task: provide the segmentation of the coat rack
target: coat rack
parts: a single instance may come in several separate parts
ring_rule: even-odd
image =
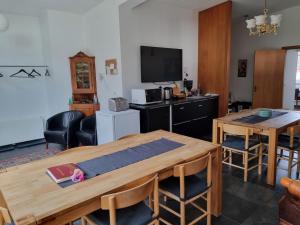
[[[44,65],[33,66],[27,65],[0,65],[0,68],[20,68],[18,71],[12,74],[8,75],[9,77],[14,78],[31,78],[42,77],[43,72],[42,74],[38,69],[39,68],[46,68],[46,70],[44,74],[44,76],[50,76],[50,73],[48,69],[48,66]],[[32,70],[31,71],[27,71],[26,68],[32,68]],[[0,73],[0,77],[4,77],[4,73]]]

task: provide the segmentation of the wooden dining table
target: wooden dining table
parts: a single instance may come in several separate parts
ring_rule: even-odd
[[[220,217],[222,209],[222,159],[220,146],[216,144],[160,130],[153,132],[132,137],[99,146],[83,147],[71,149],[55,156],[30,163],[10,168],[5,172],[0,174],[0,206],[8,208],[10,214],[16,225],[49,224],[66,224],[92,212],[100,209],[100,199],[103,195],[120,189],[130,183],[147,176],[158,173],[160,181],[172,176],[172,169],[175,165],[195,159],[211,152],[213,157],[212,170],[212,214]],[[116,152],[156,140],[164,138],[184,144],[183,146],[170,151],[98,176],[92,178],[76,184],[63,188],[58,185],[46,174],[47,168],[57,165],[68,163],[77,163]]]
[[[268,153],[267,174],[266,183],[272,186],[276,185],[277,146],[277,142],[279,134],[287,131],[287,128],[293,125],[297,125],[300,120],[300,112],[287,110],[275,109],[272,111],[281,112],[286,112],[286,114],[277,117],[271,118],[261,122],[255,123],[248,123],[237,121],[238,120],[245,117],[257,114],[258,109],[254,109],[252,110],[248,110],[237,113],[233,113],[221,118],[214,119],[213,124],[213,143],[218,144],[220,141],[220,127],[224,124],[228,124],[237,125],[245,127],[252,128],[255,134],[263,135],[267,136],[269,141],[268,146]]]

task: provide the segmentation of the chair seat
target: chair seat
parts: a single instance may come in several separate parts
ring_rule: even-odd
[[[146,225],[152,222],[152,217],[153,211],[143,202],[142,202],[127,208],[117,210],[116,219],[117,217],[117,225]],[[110,225],[109,215],[109,211],[107,210],[99,210],[87,216],[88,218],[97,224],[102,225]]]
[[[278,140],[277,144],[279,148],[282,147],[288,149],[290,148],[290,136],[282,134],[278,136]],[[294,149],[296,149],[300,147],[299,138],[300,137],[294,137]],[[262,138],[262,142],[266,144],[268,144],[269,140],[267,136],[263,136]]]
[[[67,134],[67,130],[65,129],[61,130],[48,130],[44,131],[44,135],[47,141],[47,142],[52,143],[64,144],[66,142],[67,136],[66,138]]]
[[[248,149],[245,149],[245,139],[243,137],[231,136],[227,136],[226,140],[222,143],[222,146],[225,147],[239,150],[243,151]],[[255,146],[260,144],[261,143],[257,140],[251,139],[249,141],[249,148],[251,148]]]
[[[208,187],[207,188],[207,184],[206,179],[205,179],[199,176],[194,175],[185,177],[185,199],[183,200],[188,200],[206,191]],[[162,181],[161,181],[159,185],[161,190],[169,192],[177,196],[178,197],[180,197],[180,181],[179,177],[171,177],[167,179]]]

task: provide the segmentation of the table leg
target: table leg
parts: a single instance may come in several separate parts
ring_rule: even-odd
[[[218,147],[214,153],[213,152],[212,171],[212,211],[211,211],[214,216],[220,216],[222,212],[222,154],[221,147]]]
[[[268,157],[268,161],[267,180],[267,184],[274,186],[276,182],[276,170],[277,152],[277,144],[278,134],[276,129],[271,129],[269,135],[269,142]]]
[[[215,118],[213,121],[213,140],[212,140],[214,144],[218,144],[220,140],[219,139],[219,135],[218,122]]]

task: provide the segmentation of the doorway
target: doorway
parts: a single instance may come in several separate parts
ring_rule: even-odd
[[[283,107],[284,109],[295,110],[300,110],[300,53],[299,49],[293,49],[287,51],[285,67],[284,79],[283,92]]]

